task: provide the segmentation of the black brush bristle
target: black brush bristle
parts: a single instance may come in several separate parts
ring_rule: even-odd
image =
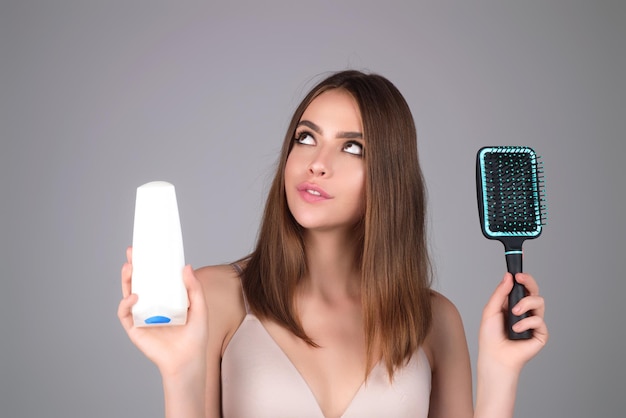
[[[526,148],[514,147],[497,147],[484,154],[483,159],[483,185],[486,215],[486,220],[489,232],[496,235],[523,235],[532,236],[538,234],[545,223],[545,202],[543,198],[543,174],[541,164],[538,157],[532,152],[528,152]]]

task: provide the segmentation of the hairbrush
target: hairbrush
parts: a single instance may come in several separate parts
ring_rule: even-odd
[[[510,311],[526,294],[526,288],[515,280],[515,274],[522,271],[522,245],[525,240],[536,238],[541,234],[545,219],[545,204],[542,167],[534,150],[524,146],[499,146],[495,147],[482,147],[477,154],[476,176],[477,182],[477,196],[480,221],[483,234],[486,238],[500,241],[504,244],[507,269],[514,277],[514,286],[508,297],[507,333],[511,340],[528,339],[532,337],[532,330],[519,333],[512,331],[512,325],[530,315],[526,313],[519,316],[515,315]]]

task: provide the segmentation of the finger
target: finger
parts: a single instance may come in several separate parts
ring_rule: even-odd
[[[539,287],[535,279],[530,275],[526,273],[517,273],[515,277],[516,281],[524,285],[529,295],[539,295]]]
[[[127,262],[132,264],[132,246],[128,246],[126,252]]]
[[[533,337],[538,340],[542,342],[543,346],[544,345],[548,342],[549,338],[549,332],[547,326],[547,325],[543,319],[542,319],[540,323],[538,325],[534,325],[533,332]]]
[[[528,330],[533,330],[541,328],[544,323],[543,319],[541,317],[532,315],[534,316],[529,316],[515,323],[512,327],[515,332],[522,332]]]
[[[519,316],[527,312],[532,312],[532,314],[538,316],[543,317],[545,312],[545,302],[542,296],[527,296],[520,300],[520,301],[512,310],[514,314]]]
[[[121,271],[122,293],[124,298],[128,297],[131,293],[132,284],[131,286],[132,278],[132,264],[126,262],[122,267]]]
[[[485,307],[483,311],[483,316],[489,316],[502,313],[503,306],[507,303],[508,295],[512,288],[513,284],[512,276],[510,273],[506,273],[503,279],[493,292]]]
[[[137,295],[132,294],[122,299],[118,307],[117,315],[123,327],[126,331],[130,330],[134,325],[132,314],[132,307],[137,301]]]
[[[544,345],[546,344],[549,338],[549,333],[546,324],[542,317],[536,316],[530,316],[519,321],[512,327],[515,332],[523,332],[527,330],[533,330],[533,339],[540,341]]]

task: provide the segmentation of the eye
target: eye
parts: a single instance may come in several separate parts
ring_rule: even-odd
[[[313,136],[308,132],[302,132],[298,134],[296,134],[295,141],[296,143],[306,145],[315,145],[315,140]]]
[[[363,147],[360,143],[356,142],[349,142],[344,145],[343,150],[344,151],[350,154],[361,156],[363,155]]]

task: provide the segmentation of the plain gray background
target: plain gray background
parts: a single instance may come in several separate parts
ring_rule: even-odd
[[[329,71],[352,68],[382,73],[400,88],[413,110],[418,132],[420,155],[429,190],[430,239],[437,272],[435,287],[456,303],[464,319],[472,358],[476,359],[478,326],[482,308],[505,269],[502,244],[482,238],[477,217],[474,174],[475,154],[482,145],[530,145],[544,158],[550,219],[541,238],[525,243],[525,269],[537,276],[547,303],[547,320],[552,334],[548,347],[524,369],[519,388],[516,417],[623,417],[625,402],[624,276],[619,266],[624,261],[626,153],[626,8],[623,1],[385,1],[286,2],[82,1],[2,1],[0,5],[0,171],[1,191],[0,416],[5,417],[154,417],[163,415],[161,384],[157,369],[129,342],[115,315],[120,296],[119,271],[131,239],[136,186],[157,179],[176,184],[188,262],[195,266],[232,261],[251,251],[273,166],[291,113],[307,89]]]

